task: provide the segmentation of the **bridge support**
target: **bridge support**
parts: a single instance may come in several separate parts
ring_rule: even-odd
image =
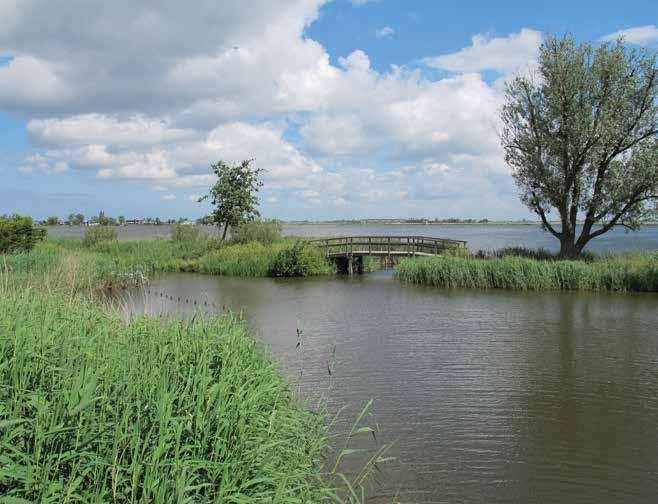
[[[358,274],[362,274],[364,271],[364,261],[362,256],[350,255],[352,256],[338,257],[333,260],[336,262],[339,272],[350,275]]]

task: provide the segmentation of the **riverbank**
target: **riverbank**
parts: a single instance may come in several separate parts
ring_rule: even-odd
[[[327,434],[322,417],[301,408],[271,362],[259,350],[243,322],[231,316],[186,322],[140,319],[125,325],[117,316],[109,316],[91,302],[28,289],[21,292],[3,291],[0,301],[0,354],[8,365],[0,367],[0,459],[2,466],[0,493],[5,497],[29,501],[198,502],[255,502],[292,500],[315,503],[329,498],[333,493],[324,481],[319,461],[327,447]]]
[[[437,257],[404,260],[396,267],[395,276],[405,282],[446,288],[501,289],[518,290],[584,290],[630,292],[658,292],[658,253],[633,253],[605,256],[588,256],[587,260],[561,260],[552,258],[546,251],[535,258],[503,254],[499,257],[485,258],[445,255]]]
[[[45,285],[64,285],[68,291],[94,290],[101,291],[145,284],[148,278],[159,273],[184,272],[196,272],[205,274],[256,277],[273,276],[311,276],[335,273],[335,266],[326,261],[321,251],[314,247],[294,239],[283,239],[267,245],[256,242],[241,244],[220,244],[215,240],[203,236],[199,239],[190,241],[156,240],[108,241],[86,247],[80,238],[49,238],[29,253],[7,256],[3,259],[5,268],[12,273],[11,278],[14,283],[24,278],[28,283],[36,278]]]
[[[328,420],[301,405],[269,356],[261,349],[243,319],[229,314],[204,318],[201,312],[186,320],[136,318],[126,323],[115,307],[93,293],[146,283],[146,272],[163,271],[187,255],[180,250],[176,257],[166,243],[100,244],[87,251],[80,243],[47,241],[28,253],[0,257],[0,364],[0,418],[0,494],[17,502],[183,502],[326,502],[353,489],[341,484],[336,470],[324,466],[331,446]],[[244,252],[236,252],[238,264]]]

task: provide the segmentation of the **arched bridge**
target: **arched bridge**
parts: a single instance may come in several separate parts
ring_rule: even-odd
[[[437,255],[450,248],[466,248],[466,241],[420,236],[349,236],[347,237],[336,237],[313,240],[309,242],[322,249],[327,257],[336,261],[343,266],[347,273],[351,274],[355,271],[363,271],[363,257],[369,256],[382,258],[388,265],[392,264],[396,258],[415,256],[430,256]]]

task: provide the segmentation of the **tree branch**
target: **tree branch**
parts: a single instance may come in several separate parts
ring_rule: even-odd
[[[549,222],[546,216],[544,209],[538,203],[534,205],[534,211],[540,216],[543,225],[545,229],[546,229],[557,238],[560,239],[562,235],[562,233],[557,232],[553,226]],[[532,194],[534,198],[536,198],[536,194],[533,192]]]

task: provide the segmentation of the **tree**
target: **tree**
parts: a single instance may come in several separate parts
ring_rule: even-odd
[[[70,225],[82,225],[84,222],[85,218],[83,214],[79,213],[76,214],[72,213],[68,216],[68,221]]]
[[[37,243],[45,239],[47,231],[44,227],[35,226],[31,217],[15,215],[9,216],[4,216],[0,215],[0,254],[7,254],[19,252],[26,252],[32,250]]]
[[[47,225],[51,226],[58,225],[59,223],[59,217],[55,216],[49,216],[46,221]]]
[[[263,184],[260,178],[263,170],[253,167],[253,160],[249,159],[237,164],[229,165],[222,160],[210,166],[218,179],[208,194],[200,198],[199,202],[209,199],[214,208],[211,217],[213,223],[219,227],[223,226],[222,239],[224,241],[229,227],[235,227],[244,222],[252,220],[260,216],[257,209],[258,201],[257,193]]]
[[[503,127],[501,137],[506,161],[511,168],[523,202],[540,217],[543,227],[561,241],[560,254],[564,257],[577,257],[590,240],[607,232],[617,224],[636,231],[644,219],[650,216],[658,191],[658,79],[655,52],[627,48],[621,39],[613,44],[606,43],[594,49],[590,44],[577,45],[572,37],[552,38],[546,40],[540,48],[538,78],[523,76],[517,78],[507,86],[505,103],[502,110]],[[560,227],[553,226],[547,217],[553,208],[560,214]],[[576,228],[579,221],[583,223],[579,235]]]
[[[118,218],[118,222],[121,226],[125,225],[126,221],[125,216],[121,215],[119,215]]]

